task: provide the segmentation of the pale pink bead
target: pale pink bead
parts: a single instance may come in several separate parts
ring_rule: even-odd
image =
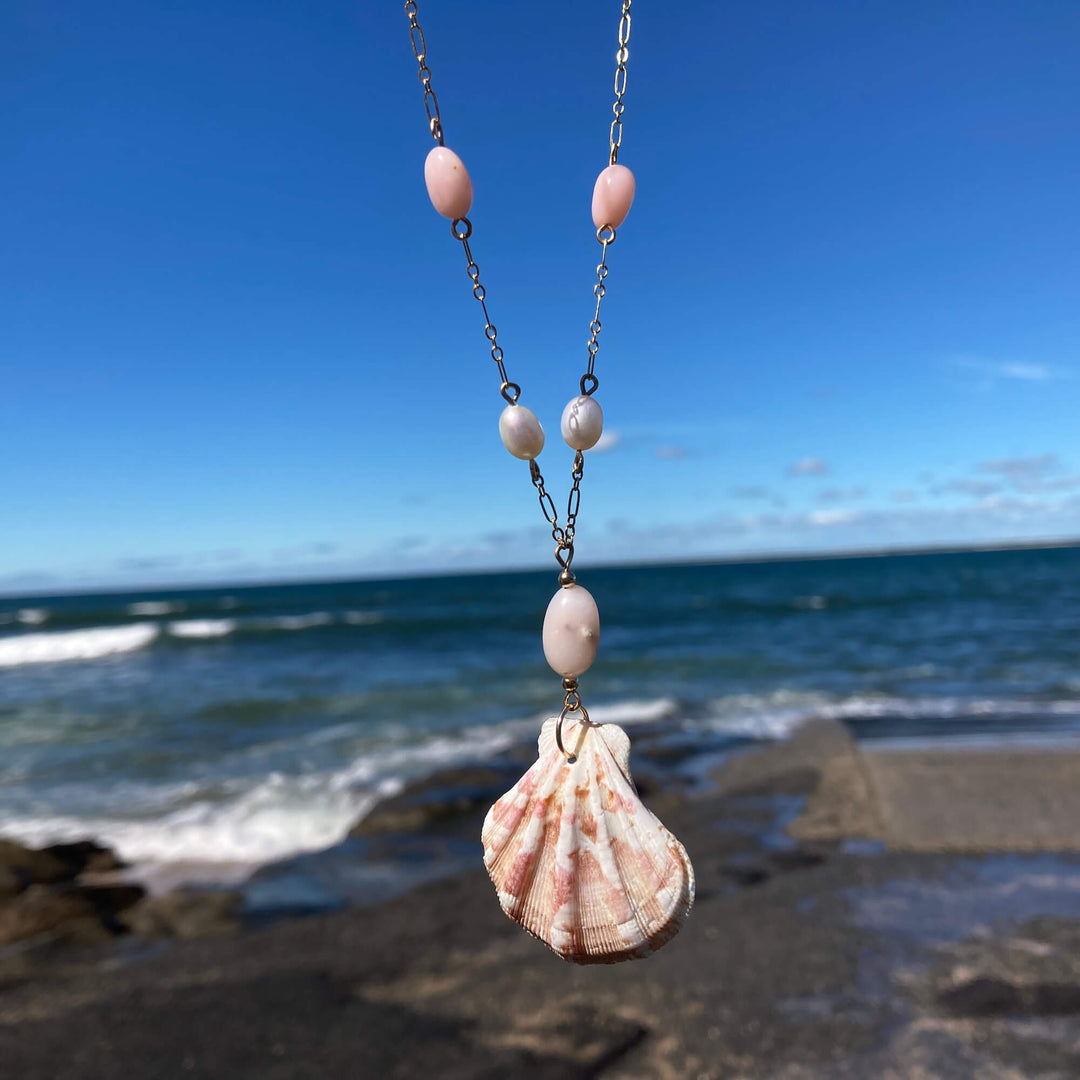
[[[584,588],[575,584],[559,590],[550,601],[543,624],[542,641],[546,659],[555,672],[567,678],[576,678],[587,670],[595,660],[599,642],[600,624],[597,606],[591,594]]]
[[[635,195],[635,181],[632,172],[625,166],[616,164],[606,168],[599,174],[594,189],[592,204],[592,215],[595,226],[599,229],[605,226],[616,228],[621,225],[629,211]]]
[[[472,206],[473,191],[470,177],[461,159],[451,150],[445,147],[434,147],[426,158],[424,171],[426,187],[431,201],[438,213],[452,221],[466,216]]]

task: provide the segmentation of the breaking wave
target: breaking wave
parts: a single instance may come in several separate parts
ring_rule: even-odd
[[[150,645],[159,635],[159,627],[152,623],[140,623],[125,626],[66,631],[29,633],[0,639],[0,668],[13,668],[33,664],[94,660],[135,651]]]
[[[168,627],[170,634],[175,637],[193,639],[211,639],[226,636],[234,632],[237,627],[237,622],[232,619],[192,619],[171,622]]]

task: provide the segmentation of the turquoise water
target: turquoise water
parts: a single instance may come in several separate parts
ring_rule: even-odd
[[[480,760],[535,733],[542,718],[557,709],[560,685],[543,661],[538,630],[556,580],[549,572],[464,577],[0,599],[0,833],[35,841],[95,834],[138,863],[189,860],[260,863],[331,846],[380,795],[449,763]],[[688,758],[752,739],[780,739],[800,720],[814,715],[841,716],[865,739],[976,740],[1080,738],[1080,550],[1061,549],[773,563],[581,571],[579,579],[598,599],[602,621],[600,658],[581,684],[593,718],[667,724]]]

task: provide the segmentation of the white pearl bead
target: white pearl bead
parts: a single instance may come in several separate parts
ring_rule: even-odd
[[[506,448],[514,457],[525,460],[535,459],[543,449],[545,438],[541,424],[533,412],[522,405],[508,405],[503,411],[499,420],[499,434]]]
[[[577,584],[558,590],[549,603],[545,617],[542,637],[545,657],[555,672],[565,678],[576,678],[588,669],[595,660],[599,641],[600,626],[597,606],[589,591]]]
[[[600,438],[603,428],[603,413],[599,404],[591,396],[583,395],[570,400],[562,414],[561,427],[563,438],[570,447],[576,450],[587,450],[594,446]]]

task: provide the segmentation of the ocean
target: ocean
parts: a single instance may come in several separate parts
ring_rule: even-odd
[[[376,801],[410,781],[455,764],[480,762],[535,735],[542,720],[560,707],[559,679],[545,665],[540,643],[541,618],[557,583],[552,572],[481,575],[0,599],[0,834],[32,843],[95,836],[141,867],[194,863],[246,869],[332,848]],[[841,717],[864,741],[978,743],[1080,739],[1080,549],[1053,549],[735,564],[580,570],[579,579],[598,600],[602,627],[599,659],[581,683],[592,718],[663,731],[688,782],[723,755],[757,741],[781,739],[800,721],[814,716]]]

